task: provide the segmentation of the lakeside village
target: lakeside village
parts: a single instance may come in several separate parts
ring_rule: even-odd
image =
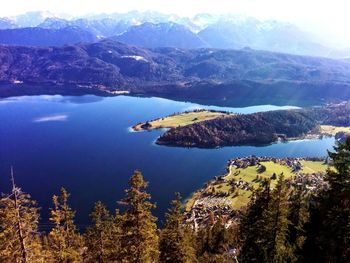
[[[244,210],[250,199],[254,190],[265,180],[271,180],[271,185],[272,189],[277,180],[278,176],[283,175],[289,187],[301,187],[307,192],[311,193],[328,186],[323,179],[326,171],[331,165],[329,158],[278,158],[250,156],[245,158],[236,158],[228,161],[225,175],[217,176],[213,179],[205,184],[203,188],[198,191],[187,201],[186,210],[186,224],[192,225],[195,230],[211,225],[219,219],[224,221],[226,228],[238,223]],[[279,175],[276,171],[282,171]],[[274,168],[269,171],[269,167]]]

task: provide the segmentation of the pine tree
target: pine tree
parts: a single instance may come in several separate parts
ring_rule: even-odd
[[[39,210],[37,207],[36,202],[31,199],[30,195],[26,194],[19,188],[15,184],[12,169],[11,167],[12,181],[12,189],[11,194],[3,195],[0,199],[0,262],[16,262],[20,263],[43,262],[43,258],[41,255],[41,246],[38,232]]]
[[[307,261],[338,262],[350,262],[350,256],[349,244],[350,236],[350,176],[350,137],[348,137],[345,143],[335,147],[335,152],[328,154],[333,162],[335,169],[328,169],[325,179],[329,187],[318,193],[315,199],[315,204],[311,208],[310,224],[308,224],[307,239],[304,248]]]
[[[121,261],[124,262],[137,263],[142,262],[146,263],[157,262],[159,256],[158,239],[156,221],[157,220],[150,211],[156,206],[149,201],[151,197],[145,190],[149,184],[144,181],[143,177],[140,171],[135,171],[129,182],[130,188],[125,190],[126,196],[120,203],[128,207],[123,215],[121,226],[122,231],[121,248]]]
[[[74,223],[74,219],[75,213],[70,207],[68,203],[68,199],[70,195],[64,188],[61,188],[61,192],[60,196],[53,195],[53,201],[54,207],[51,211],[51,216],[49,220],[53,222],[54,226],[49,235],[49,249],[55,262],[65,263],[66,262],[81,262],[82,260],[83,249],[82,246],[82,239],[78,232]]]
[[[116,218],[119,218],[118,213],[116,217],[115,217],[110,214],[105,205],[100,202],[97,202],[94,207],[90,216],[92,220],[93,225],[88,228],[85,235],[85,242],[88,249],[87,254],[87,262],[98,262],[100,263],[111,262],[116,259],[120,249],[120,230],[119,225]]]
[[[264,181],[262,185],[258,189],[254,191],[253,195],[246,211],[241,221],[239,232],[241,242],[240,255],[240,262],[262,262],[264,257],[264,253],[263,249],[261,245],[261,241],[265,238],[263,232],[261,228],[263,224],[262,223],[263,213],[268,207],[270,199],[270,181]]]
[[[166,215],[166,221],[165,226],[161,233],[160,240],[160,262],[179,263],[192,263],[196,262],[196,252],[192,242],[191,235],[192,230],[182,224],[184,219],[180,193],[175,193],[176,197],[171,203],[172,207],[171,208]]]
[[[227,228],[225,224],[226,220],[222,217],[217,218],[212,226],[207,227],[198,233],[198,237],[201,242],[198,250],[199,258],[199,262],[232,262],[233,258],[230,254],[230,250],[235,249],[238,245],[236,240],[237,232],[234,225]]]
[[[263,235],[260,240],[261,244],[260,245],[264,252],[264,262],[285,262],[291,261],[293,257],[292,253],[292,249],[288,239],[289,229],[290,222],[288,218],[289,212],[289,205],[288,203],[289,191],[284,180],[283,175],[280,175],[276,186],[271,194],[267,209],[263,213],[260,225]]]
[[[306,237],[306,231],[305,227],[309,219],[309,198],[305,193],[304,189],[300,188],[294,190],[290,195],[289,210],[289,215],[288,217],[290,221],[289,230],[289,235],[288,239],[292,247],[293,252],[294,256],[294,261],[299,262],[303,261],[302,252],[303,247]]]
[[[208,242],[208,236],[210,227],[209,226],[204,228],[199,228],[196,232],[196,245],[197,257],[201,257],[202,256],[209,251]],[[201,260],[200,262],[202,262]]]

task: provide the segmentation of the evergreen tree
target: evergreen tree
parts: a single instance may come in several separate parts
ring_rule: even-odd
[[[199,258],[209,251],[208,242],[208,236],[210,227],[209,226],[204,228],[199,228],[196,232],[196,245],[197,257]],[[200,262],[202,262],[201,260]]]
[[[335,152],[328,154],[333,162],[335,169],[328,169],[325,179],[328,183],[328,187],[319,193],[315,198],[315,204],[311,208],[311,212],[310,224],[308,224],[307,239],[304,248],[306,260],[310,262],[315,262],[315,260],[319,262],[350,262],[350,237],[350,179],[350,137],[348,137],[345,143],[335,147]]]
[[[54,226],[49,235],[49,249],[55,262],[63,263],[68,262],[81,262],[83,253],[82,241],[81,237],[77,231],[74,221],[75,212],[70,207],[68,203],[68,199],[70,194],[63,188],[61,188],[61,195],[59,196],[53,195],[53,201],[54,207],[51,211],[51,216],[49,220],[53,222]]]
[[[233,238],[231,234],[231,229],[227,229],[225,226],[225,221],[221,216],[209,230],[208,246],[210,253],[215,254],[223,254],[227,249],[233,245],[232,242]]]
[[[200,229],[197,234],[198,244],[197,255],[198,253],[198,262],[214,262],[218,262],[222,263],[227,262],[233,262],[235,256],[230,254],[232,250],[236,250],[238,243],[236,239],[237,235],[237,229],[236,225],[232,225],[228,228],[226,228],[225,223],[225,219],[221,217],[214,222],[212,226]]]
[[[264,262],[288,262],[294,259],[291,246],[288,239],[289,229],[290,222],[288,218],[289,212],[289,191],[284,180],[284,176],[280,175],[276,186],[270,196],[267,209],[263,211],[262,219],[260,222],[260,228],[262,231],[263,235],[260,240],[260,245],[264,252]]]
[[[39,210],[37,207],[36,202],[31,199],[30,195],[26,194],[19,188],[15,184],[12,170],[11,168],[12,178],[12,189],[11,194],[1,196],[0,201],[0,262],[8,263],[16,262],[20,263],[41,262],[44,260],[41,253],[41,245],[38,233]]]
[[[122,218],[121,229],[122,236],[121,243],[121,251],[120,258],[122,262],[135,263],[143,262],[144,263],[157,262],[159,256],[158,239],[156,221],[157,220],[150,211],[156,206],[149,201],[151,197],[145,190],[149,184],[144,181],[143,177],[140,171],[135,171],[129,182],[130,188],[125,190],[126,196],[120,203],[128,207],[127,208]]]
[[[237,262],[236,260],[232,258],[233,257],[227,254],[211,254],[206,252],[199,258],[199,262],[202,263],[228,263]]]
[[[262,220],[264,211],[268,208],[269,203],[270,199],[270,181],[264,181],[262,185],[258,189],[254,191],[253,195],[249,204],[247,210],[243,216],[240,226],[239,233],[241,243],[240,254],[240,262],[262,262],[264,257],[264,252],[261,243],[264,238],[264,234],[262,230],[263,225]]]
[[[288,239],[288,230],[290,223],[288,218],[289,212],[288,198],[289,192],[283,177],[283,175],[281,175],[278,180],[276,187],[270,192],[270,182],[265,182],[263,186],[255,192],[247,211],[242,220],[240,228],[240,233],[242,245],[240,253],[241,262],[288,262],[293,260],[292,249]]]
[[[234,226],[230,226],[228,229],[225,225],[225,218],[221,217],[216,219],[212,226],[210,226],[203,230],[200,234],[204,236],[199,236],[199,240],[201,240],[203,244],[200,244],[199,257],[199,262],[232,262],[233,258],[229,251],[237,247],[236,237],[237,233]]]
[[[191,237],[192,230],[182,224],[184,219],[180,194],[176,193],[175,201],[174,199],[171,203],[173,205],[166,215],[166,223],[164,228],[161,233],[160,240],[160,262],[177,263],[189,263],[196,262],[196,254]]]
[[[120,249],[120,230],[118,222],[116,218],[119,218],[118,214],[114,217],[111,215],[105,205],[100,202],[97,202],[94,207],[90,216],[92,220],[93,225],[88,228],[85,235],[85,242],[88,249],[87,254],[87,262],[98,262],[100,263],[111,262],[116,259]]]
[[[289,230],[289,236],[288,238],[293,250],[294,257],[294,261],[300,262],[303,261],[302,252],[303,247],[306,237],[306,232],[305,227],[309,219],[309,200],[308,196],[305,196],[305,191],[300,187],[294,190],[290,195],[289,210],[289,215],[288,217],[290,221]]]

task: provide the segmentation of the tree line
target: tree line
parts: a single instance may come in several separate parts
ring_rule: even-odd
[[[157,218],[151,213],[155,206],[150,200],[151,196],[147,191],[148,183],[144,180],[140,171],[136,171],[131,177],[123,199],[118,203],[126,208],[122,213],[118,210],[111,213],[102,202],[96,202],[90,215],[91,223],[84,233],[79,232],[74,222],[75,211],[69,206],[69,194],[66,189],[62,188],[59,195],[54,195],[52,199],[53,205],[50,211],[50,220],[53,224],[52,229],[46,233],[39,232],[39,208],[36,202],[16,185],[12,176],[12,189],[10,193],[2,195],[0,201],[0,262],[17,262],[21,263],[38,262],[58,262],[62,263],[75,262],[129,262],[133,263],[170,262],[180,263],[229,262],[350,262],[350,137],[345,144],[336,145],[334,152],[328,153],[334,164],[334,169],[329,169],[325,175],[326,187],[311,193],[305,185],[289,186],[281,175],[276,186],[272,188],[269,181],[264,181],[254,193],[249,204],[238,220],[229,224],[225,217],[217,217],[211,215],[211,223],[194,232],[194,227],[185,223],[184,212],[180,194],[177,192],[166,215],[166,222],[162,229],[157,228]]]

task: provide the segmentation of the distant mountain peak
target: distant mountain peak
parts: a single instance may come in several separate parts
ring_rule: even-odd
[[[115,37],[114,39],[122,42],[134,45],[153,48],[158,47],[170,47],[191,48],[195,48],[204,47],[208,45],[203,41],[197,35],[184,25],[180,25],[176,23],[172,22],[164,23],[157,23],[147,22],[140,25],[130,27],[125,33]]]
[[[342,58],[350,56],[350,51],[342,47],[338,49],[333,47],[325,40],[292,24],[275,20],[261,20],[242,14],[228,14],[218,15],[206,13],[197,14],[191,17],[185,17],[174,14],[167,14],[151,11],[142,12],[138,11],[132,11],[125,13],[99,14],[73,18],[60,14],[39,11],[37,12],[30,12],[11,18],[0,18],[0,30],[30,27],[39,27],[51,30],[56,30],[70,27],[79,28],[83,31],[93,35],[93,40],[112,37],[119,41],[151,48],[161,47],[196,48],[207,47],[227,49],[241,49],[246,46],[252,47],[254,49],[302,55]],[[10,40],[5,39],[3,43],[12,44]],[[29,42],[24,39],[21,43]],[[38,36],[41,40],[45,36]],[[14,34],[22,31],[13,31]],[[44,44],[37,41],[40,45]]]

